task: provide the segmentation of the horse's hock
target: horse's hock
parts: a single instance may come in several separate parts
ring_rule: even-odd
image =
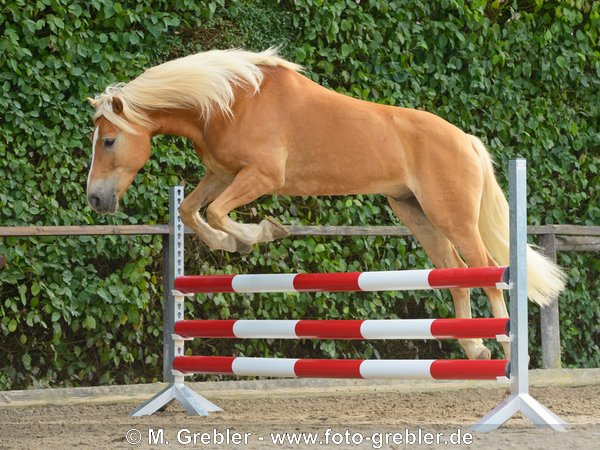
[[[183,245],[184,227],[177,212],[183,197],[183,188],[172,187],[170,205],[170,252],[169,285],[174,289],[165,307],[164,360],[169,386],[132,412],[134,416],[151,415],[175,399],[192,415],[205,415],[222,409],[187,387],[184,381],[186,375],[193,373],[276,377],[459,380],[490,379],[510,383],[511,395],[472,427],[476,432],[496,429],[518,411],[537,425],[565,431],[566,423],[530,396],[528,381],[527,316],[527,269],[525,161],[520,159],[510,161],[510,267],[489,267],[380,272],[312,274],[277,274],[184,276]],[[510,289],[510,319],[326,320],[185,320],[183,316],[185,297],[195,293],[361,291],[486,287]],[[214,356],[184,356],[184,340],[198,338],[358,339],[438,339],[493,338],[510,343],[510,360],[335,360],[280,358],[257,358]]]

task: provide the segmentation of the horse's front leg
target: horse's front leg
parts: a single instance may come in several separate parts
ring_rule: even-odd
[[[289,232],[280,224],[272,219],[264,220],[259,224],[241,224],[234,221],[228,216],[229,212],[240,206],[247,204],[279,187],[281,183],[275,178],[264,174],[252,167],[246,167],[239,172],[231,183],[207,208],[207,219],[210,226],[235,237],[239,241],[249,245],[261,242],[266,242],[288,236]]]
[[[212,172],[207,172],[205,176],[196,187],[183,201],[179,209],[182,221],[187,226],[211,249],[220,249],[232,252],[239,251],[237,252],[247,253],[251,251],[251,246],[237,240],[231,235],[219,230],[212,228],[202,217],[199,213],[199,210],[219,195],[226,188],[227,184],[217,179]]]

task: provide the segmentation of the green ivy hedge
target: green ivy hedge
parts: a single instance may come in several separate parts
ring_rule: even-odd
[[[127,81],[158,62],[193,52],[215,48],[242,47],[257,50],[281,44],[283,55],[306,66],[308,77],[341,92],[371,101],[430,110],[488,142],[504,186],[507,160],[520,154],[529,160],[530,224],[598,224],[600,54],[598,50],[600,6],[592,1],[509,2],[417,1],[261,1],[235,0],[197,1],[7,0],[0,10],[0,107],[2,111],[0,149],[0,225],[42,225],[164,223],[167,219],[167,186],[182,182],[191,190],[204,171],[187,142],[174,138],[156,138],[153,158],[138,175],[118,214],[102,218],[86,207],[85,188],[90,156],[91,111],[85,100],[115,81]],[[8,267],[0,272],[0,389],[46,386],[145,382],[161,379],[162,286],[160,237],[8,238],[0,240],[0,254],[7,256]],[[380,270],[431,266],[419,246],[411,239],[372,237],[290,239],[257,247],[248,257],[210,251],[190,237],[186,264],[190,273]],[[343,318],[444,317],[453,315],[449,294],[441,292],[244,296],[210,295],[189,303],[190,318]],[[597,254],[562,253],[559,260],[567,269],[570,285],[561,298],[561,326],[564,363],[579,367],[600,366],[599,329],[600,316]],[[202,339],[191,346],[196,353],[260,356],[364,357],[462,357],[461,350],[452,342],[219,341]],[[398,223],[382,199],[373,195],[348,198],[267,198],[236,213],[238,220],[253,221],[270,213],[286,224],[372,225]],[[539,316],[531,306],[532,365],[539,366]],[[485,295],[475,289],[472,302],[476,316],[490,316]]]

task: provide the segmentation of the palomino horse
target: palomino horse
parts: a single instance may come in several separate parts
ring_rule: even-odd
[[[279,58],[274,49],[258,53],[235,50],[206,52],[192,55],[151,68],[129,83],[110,86],[90,103],[95,107],[92,163],[88,179],[87,193],[90,206],[99,213],[116,212],[118,202],[150,155],[152,137],[161,133],[189,137],[206,168],[206,175],[181,204],[181,219],[212,249],[248,252],[254,244],[287,236],[285,229],[272,219],[256,224],[239,224],[227,215],[233,210],[266,194],[298,196],[321,195],[384,194],[399,219],[409,227],[436,267],[485,266],[508,263],[508,205],[494,175],[490,156],[481,141],[434,115],[423,111],[382,105],[354,99],[323,88],[300,74],[301,67]],[[559,268],[534,250],[529,248],[529,298],[543,306],[564,288],[564,277]],[[456,317],[472,317],[468,289],[452,289]],[[459,341],[469,358],[490,358],[490,353],[479,338]],[[508,317],[501,290],[486,288],[494,317]],[[198,211],[207,204],[206,221]]]

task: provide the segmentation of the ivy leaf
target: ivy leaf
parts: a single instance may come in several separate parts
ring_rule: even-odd
[[[96,327],[96,322],[95,317],[87,315],[83,322],[83,327],[90,330],[94,330]]]
[[[341,56],[345,58],[346,57],[350,55],[352,53],[353,49],[351,46],[345,43],[341,45]]]
[[[23,355],[21,359],[24,367],[27,370],[31,370],[31,356],[27,353],[23,354]]]

